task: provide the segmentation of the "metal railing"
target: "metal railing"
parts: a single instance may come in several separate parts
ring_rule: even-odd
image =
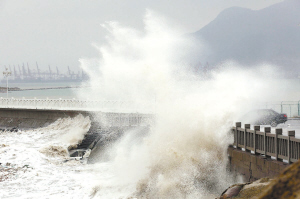
[[[134,112],[149,113],[153,113],[155,108],[155,104],[151,102],[145,102],[141,103],[130,101],[112,101],[114,100],[106,101],[83,100],[73,99],[39,99],[33,98],[35,99],[15,98],[0,98],[0,108],[11,108],[34,109],[43,109],[66,110],[77,110],[94,111],[113,112],[136,113]]]
[[[272,109],[280,113],[285,113],[289,116],[287,117],[292,117],[299,116],[300,118],[300,100],[298,101],[288,101],[274,102],[270,102],[264,103],[260,105],[260,108]]]
[[[238,149],[244,148],[246,152],[250,152],[250,154],[252,150],[255,154],[260,154],[270,158],[273,157],[277,160],[281,161],[286,160],[290,163],[295,162],[300,158],[300,139],[295,138],[295,131],[288,131],[288,136],[283,136],[281,128],[275,130],[275,134],[271,134],[271,127],[265,127],[264,131],[260,131],[260,126],[254,126],[254,130],[250,130],[250,124],[245,124],[244,128],[241,128],[241,122],[237,122],[235,128],[234,126],[231,130],[234,135],[234,141],[233,145]]]
[[[106,124],[106,126],[122,127],[141,126],[145,126],[152,125],[154,121],[154,115],[150,114],[130,113],[105,113],[105,115],[106,116],[102,117],[102,122]]]

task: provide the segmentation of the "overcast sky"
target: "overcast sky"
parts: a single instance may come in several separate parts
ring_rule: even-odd
[[[106,33],[100,25],[107,21],[117,21],[126,26],[135,27],[141,29],[143,28],[143,18],[146,9],[150,9],[166,17],[181,27],[187,33],[197,31],[211,21],[223,10],[229,7],[236,6],[248,8],[257,10],[282,1],[283,0],[177,0],[41,0],[0,0],[0,64],[1,70],[7,65],[20,65],[24,62],[35,68],[35,62],[37,61],[41,68],[47,69],[49,64],[53,69],[57,66],[66,71],[68,65],[75,70],[78,70],[79,63],[78,59],[82,57],[94,57],[98,56],[96,51],[91,44],[95,42],[101,44]]]

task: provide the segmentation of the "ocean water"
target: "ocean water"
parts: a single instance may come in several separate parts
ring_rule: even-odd
[[[57,89],[34,90],[14,91],[9,91],[8,96],[9,98],[13,97],[14,98],[19,98],[34,99],[32,98],[45,99],[47,98],[52,99],[60,99],[58,98],[67,99],[71,99],[75,98],[76,99],[78,98],[77,93],[81,91],[80,90],[85,88],[68,88],[58,89],[59,86],[60,87],[77,87],[81,85],[83,83],[77,82],[57,82],[59,83],[51,82],[52,83],[46,82],[48,83],[9,83],[9,87],[17,87],[21,89],[28,89],[49,88],[57,88]],[[7,97],[7,93],[5,91],[4,93],[0,93],[0,97],[6,98]],[[6,84],[2,83],[0,87],[6,87]]]
[[[89,192],[89,185],[93,175],[90,169],[89,165],[83,165],[78,161],[74,161],[64,162],[68,156],[67,148],[69,145],[79,141],[88,130],[90,126],[90,122],[89,118],[85,118],[81,115],[71,119],[63,119],[59,120],[45,128],[37,129],[33,130],[13,132],[7,131],[0,133],[1,140],[0,149],[0,198],[88,198]]]
[[[72,119],[68,118],[60,119],[44,128],[29,130],[20,130],[16,132],[5,131],[0,133],[1,144],[0,145],[0,197],[4,199],[9,198],[100,198],[157,198],[157,195],[148,191],[144,190],[144,184],[148,179],[141,180],[140,176],[148,172],[144,165],[147,158],[142,156],[148,154],[148,145],[146,140],[150,141],[148,136],[140,137],[139,129],[127,131],[122,139],[114,143],[110,143],[107,147],[96,150],[98,154],[94,154],[94,159],[96,159],[93,164],[83,164],[77,160],[70,160],[68,157],[67,147],[81,140],[90,127],[90,119],[79,115]],[[161,184],[165,190],[159,194],[161,198],[185,197],[187,194],[191,198],[198,196],[201,198],[213,198],[218,195],[209,193],[203,190],[203,194],[189,193],[184,193],[187,191],[193,191],[193,185],[188,182],[184,182],[186,190],[182,190],[177,193],[169,190],[173,186],[178,187],[182,182],[177,181],[166,184]],[[186,157],[177,154],[176,161],[185,161]],[[175,147],[172,151],[166,152],[171,156],[175,155]],[[221,165],[218,169],[222,169]]]

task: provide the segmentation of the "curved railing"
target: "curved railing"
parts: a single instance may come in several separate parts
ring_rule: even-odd
[[[11,108],[34,109],[43,109],[66,110],[81,110],[92,111],[115,112],[126,112],[130,113],[134,112],[149,113],[153,113],[155,106],[155,104],[151,102],[146,102],[140,103],[142,102],[124,101],[112,101],[114,100],[106,101],[85,100],[71,99],[39,99],[33,98],[35,99],[15,98],[0,98],[0,108]]]

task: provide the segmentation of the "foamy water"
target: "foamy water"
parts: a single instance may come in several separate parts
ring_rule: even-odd
[[[89,176],[94,175],[89,170],[88,166],[82,164],[78,161],[72,161],[64,162],[68,157],[67,147],[79,141],[87,131],[90,125],[89,118],[85,118],[81,115],[72,119],[68,118],[58,120],[47,127],[34,130],[21,131],[15,132],[6,131],[0,133],[0,161],[1,165],[0,190],[0,198],[86,198],[89,194],[89,190],[84,188],[89,182]],[[68,140],[64,137],[68,135]]]

